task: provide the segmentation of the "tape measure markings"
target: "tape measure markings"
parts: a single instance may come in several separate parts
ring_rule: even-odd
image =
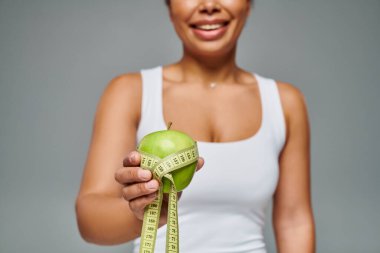
[[[166,251],[168,253],[179,253],[179,228],[178,223],[177,192],[172,175],[169,173],[186,166],[197,161],[198,155],[197,143],[195,142],[193,146],[179,151],[168,156],[162,159],[154,155],[141,151],[139,151],[141,155],[141,161],[140,165],[142,168],[151,170],[155,179],[159,181],[160,185],[156,199],[145,208],[140,245],[140,253],[154,253],[155,242],[160,215],[163,197],[163,187],[162,178],[164,177],[168,179],[170,183],[167,220]]]
[[[172,176],[169,174],[170,179],[171,183],[171,189],[169,195],[168,210],[167,231],[166,239],[167,243],[167,252],[173,253],[177,253],[179,250],[179,239],[178,232],[179,234],[178,219],[177,198],[177,193]]]
[[[161,180],[163,176],[173,171],[186,166],[196,161],[193,160],[198,158],[198,151],[195,145],[170,155],[162,159],[142,151],[138,151],[142,154],[141,164],[140,162],[141,167],[153,170],[153,176],[157,179]]]
[[[159,192],[156,199],[150,204],[145,208],[144,215],[143,223],[142,232],[141,238],[144,238],[141,243],[144,250],[139,252],[148,253],[150,253],[149,249],[153,248],[154,249],[157,230],[160,215],[163,195],[162,196],[163,187],[161,186],[160,185]]]

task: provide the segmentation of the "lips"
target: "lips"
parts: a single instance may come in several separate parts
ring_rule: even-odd
[[[199,39],[207,41],[215,40],[220,38],[224,35],[227,30],[229,24],[228,20],[217,19],[215,20],[201,20],[190,24],[190,26],[193,32]]]

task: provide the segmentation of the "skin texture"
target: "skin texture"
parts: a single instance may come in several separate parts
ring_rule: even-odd
[[[172,64],[163,66],[163,108],[165,121],[175,122],[171,129],[187,132],[196,141],[221,142],[241,140],[254,135],[258,130],[262,120],[260,99],[256,79],[251,73],[240,68],[236,63],[236,45],[241,32],[251,11],[251,2],[246,0],[171,0],[168,14],[175,30],[183,45],[183,54],[180,60]],[[144,207],[154,199],[158,184],[148,171],[145,176],[139,167],[140,157],[134,150],[136,141],[136,133],[141,114],[141,77],[139,73],[126,73],[113,78],[106,87],[99,102],[94,120],[92,136],[80,190],[76,202],[77,221],[82,237],[89,242],[100,244],[116,244],[130,241],[140,235]],[[315,227],[311,204],[310,183],[310,143],[309,124],[305,99],[301,91],[291,84],[277,81],[286,122],[286,143],[280,155],[280,180],[273,199],[273,221],[278,253],[315,253]],[[204,41],[194,36],[190,24],[200,20],[216,18],[226,19],[230,21],[227,31],[220,39],[212,41]],[[160,227],[166,222],[166,211],[164,208],[160,221]],[[205,161],[199,158],[197,169],[201,168]],[[217,83],[217,87],[213,89],[208,88],[211,82]]]

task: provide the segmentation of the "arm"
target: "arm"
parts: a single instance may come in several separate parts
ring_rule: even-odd
[[[89,242],[106,245],[119,244],[140,237],[144,212],[144,208],[155,199],[159,184],[152,176],[151,172],[140,168],[140,155],[134,150],[136,145],[136,132],[140,117],[141,97],[141,82],[139,74],[130,74],[128,75],[120,76],[112,80],[105,90],[100,100],[95,117],[92,137],[81,186],[76,202],[76,211],[78,227],[82,237]],[[166,225],[167,205],[163,204],[159,226]],[[198,171],[204,164],[203,158],[199,158],[197,167]],[[162,200],[167,203],[167,197]]]
[[[129,74],[116,77],[110,82],[104,91],[98,105],[93,124],[93,130],[80,190],[76,202],[76,211],[78,227],[82,237],[89,242],[100,244],[115,244],[125,242],[134,239],[140,235],[141,225],[141,220],[137,219],[130,209],[127,201],[122,198],[122,186],[115,179],[115,171],[119,168],[123,166],[123,160],[129,152],[135,149],[136,135],[136,131],[140,115],[141,88],[138,74]]]
[[[296,88],[290,84],[282,83],[278,83],[281,99],[285,114],[287,129],[287,134],[286,142],[280,157],[280,177],[278,186],[274,195],[273,208],[273,225],[276,238],[277,248],[279,253],[315,253],[315,227],[311,204],[310,183],[310,142],[309,125],[305,100],[303,94]]]

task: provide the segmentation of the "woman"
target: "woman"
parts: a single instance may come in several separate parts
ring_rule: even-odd
[[[199,159],[198,168],[205,167],[195,175],[191,184],[185,191],[179,202],[180,252],[266,252],[263,234],[265,215],[269,202],[273,197],[273,223],[278,251],[282,253],[314,252],[315,244],[314,223],[310,198],[309,145],[309,129],[306,105],[302,93],[293,85],[273,80],[239,68],[235,62],[238,39],[251,10],[252,1],[246,0],[172,0],[167,2],[170,19],[183,45],[183,56],[177,63],[116,76],[106,88],[100,100],[94,120],[93,133],[80,191],[76,202],[77,220],[82,237],[87,241],[98,244],[119,244],[135,239],[135,252],[138,250],[144,207],[155,199],[158,186],[151,173],[140,168],[140,155],[134,150],[137,142],[147,133],[164,129],[168,121],[175,122],[171,128],[185,132],[197,140],[200,154],[204,159]],[[162,211],[156,245],[157,252],[164,249],[166,213]]]

